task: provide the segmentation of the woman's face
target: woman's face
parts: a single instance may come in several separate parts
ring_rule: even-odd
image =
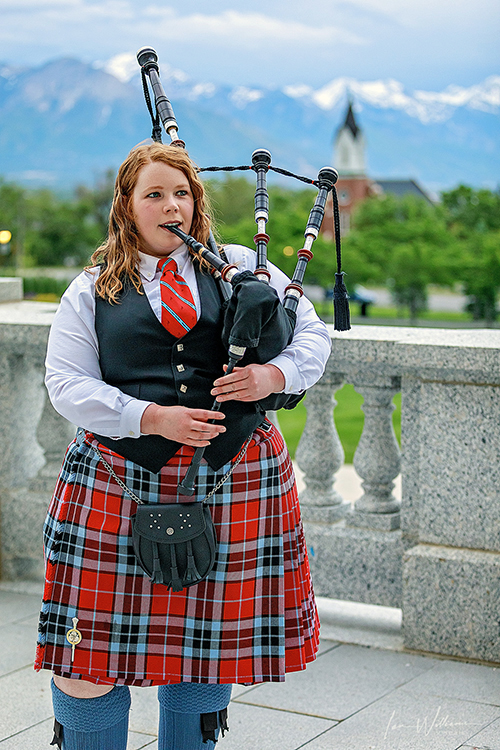
[[[186,233],[190,233],[194,209],[194,199],[188,179],[183,171],[160,162],[150,162],[141,168],[135,188],[132,194],[132,208],[141,243],[140,250],[155,257],[166,257],[182,244],[181,240],[165,227],[169,224],[175,224]]]

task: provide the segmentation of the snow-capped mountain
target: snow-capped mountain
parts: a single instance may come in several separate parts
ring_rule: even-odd
[[[321,166],[332,162],[332,139],[342,121],[348,99],[352,99],[368,145],[367,158],[370,173],[375,177],[415,178],[430,189],[450,188],[461,182],[496,187],[498,180],[500,161],[498,140],[500,105],[500,76],[491,76],[481,83],[468,88],[452,85],[440,92],[420,91],[410,92],[397,80],[358,81],[350,78],[338,78],[316,90],[304,84],[290,85],[281,90],[246,86],[230,87],[209,82],[192,81],[184,72],[161,63],[161,80],[179,121],[180,135],[186,142],[192,156],[200,165],[249,163],[253,149],[266,146],[273,155],[273,163],[314,177]],[[44,183],[62,187],[91,181],[108,167],[116,168],[130,148],[150,135],[149,117],[142,94],[140,74],[134,54],[121,54],[107,61],[89,65],[74,59],[58,59],[28,70],[0,64],[0,176],[34,184]]]
[[[457,108],[462,107],[497,114],[500,110],[500,76],[490,76],[482,84],[466,88],[450,84],[443,92],[414,91],[412,95],[405,91],[402,83],[393,79],[362,82],[348,78],[338,78],[316,91],[306,86],[287,86],[284,91],[289,96],[311,101],[325,111],[332,110],[350,94],[356,101],[381,109],[399,110],[425,124],[445,121],[451,118]]]

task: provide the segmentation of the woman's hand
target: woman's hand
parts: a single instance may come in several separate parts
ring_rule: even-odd
[[[221,412],[202,409],[194,409],[182,406],[160,406],[156,404],[150,404],[143,413],[140,426],[142,434],[156,434],[183,444],[195,447],[205,447],[209,445],[210,441],[226,430],[225,426],[218,424],[209,424],[208,420],[222,420],[226,416]]]
[[[219,403],[230,400],[253,401],[263,399],[272,393],[281,392],[285,386],[285,377],[279,368],[271,364],[260,365],[256,364],[251,364],[244,367],[235,367],[232,373],[217,379],[211,392]]]

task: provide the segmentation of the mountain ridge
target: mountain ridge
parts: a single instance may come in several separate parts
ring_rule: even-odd
[[[320,167],[332,160],[332,139],[342,120],[347,100],[352,97],[357,118],[367,140],[369,173],[382,177],[412,177],[432,190],[452,187],[460,182],[496,187],[500,170],[498,139],[500,107],[500,76],[494,75],[469,88],[450,83],[442,92],[422,91],[408,92],[402,83],[394,79],[363,81],[345,77],[334,79],[318,89],[299,83],[280,88],[229,86],[219,83],[194,81],[182,71],[163,63],[160,68],[163,85],[176,113],[181,137],[185,140],[194,159],[203,166],[216,163],[249,163],[253,149],[264,146],[273,152],[273,163],[314,176]],[[34,184],[43,180],[55,186],[67,186],[94,180],[97,172],[117,167],[130,148],[150,135],[149,116],[142,96],[140,72],[134,56],[126,52],[102,63],[87,64],[75,58],[58,58],[31,69],[0,63],[0,173],[8,178]]]

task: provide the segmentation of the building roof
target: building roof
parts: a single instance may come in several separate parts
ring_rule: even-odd
[[[427,193],[412,179],[375,179],[374,182],[381,188],[384,193],[388,193],[398,197],[410,194],[420,198],[423,198],[432,205],[433,201]]]

